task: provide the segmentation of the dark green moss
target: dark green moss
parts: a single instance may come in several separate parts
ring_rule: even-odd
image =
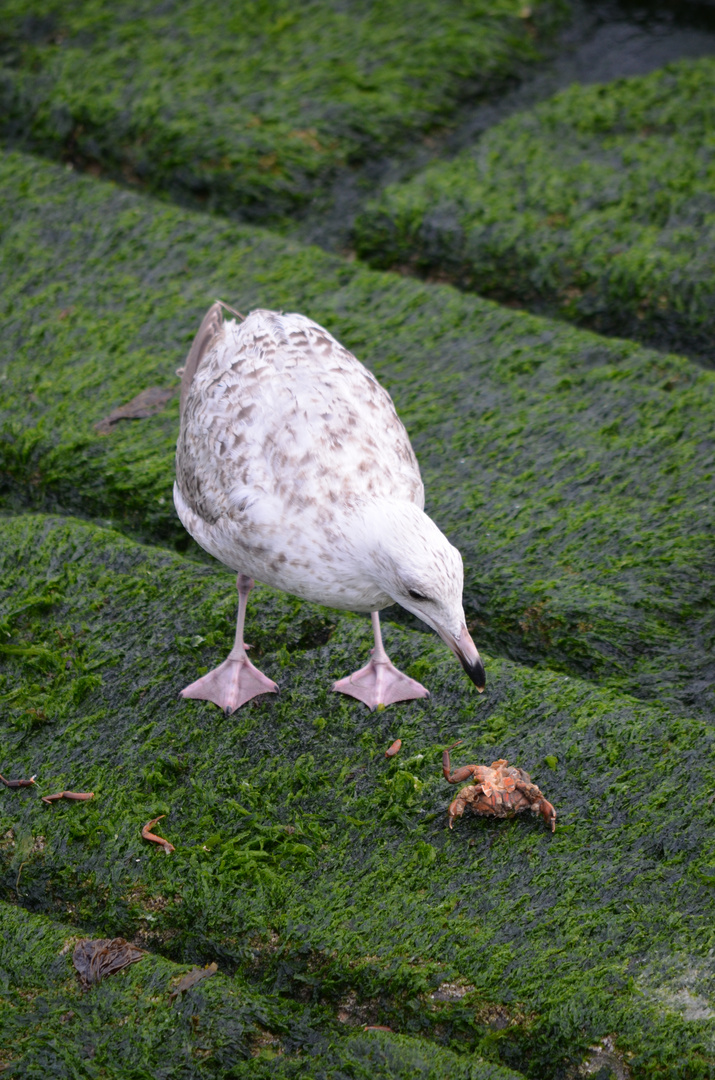
[[[95,423],[150,384],[172,386],[203,312],[216,295],[247,309],[254,306],[303,311],[325,325],[373,368],[392,393],[412,438],[425,476],[429,511],[464,553],[466,572],[466,607],[479,645],[527,663],[544,663],[711,717],[713,709],[713,440],[714,376],[675,356],[666,357],[440,288],[380,273],[271,236],[163,205],[20,155],[6,155],[0,167],[0,270],[4,324],[0,418],[0,468],[6,507],[56,508],[111,520],[145,538],[186,545],[171,499],[178,400],[153,418],[119,424],[108,437],[96,433]]]
[[[521,0],[411,0],[384,0],[378,5],[358,0],[337,4],[316,0],[298,6],[285,0],[244,0],[240,3],[176,0],[159,6],[145,0],[115,6],[103,0],[86,0],[70,5],[58,0],[7,0],[0,35],[0,134],[21,145],[170,195],[227,212],[274,219],[303,209],[343,171],[393,147],[398,140],[418,138],[450,117],[458,101],[479,96],[539,54],[532,37],[536,23],[547,37],[555,12],[564,15],[565,3],[536,0],[528,26],[520,16]]]
[[[715,124],[715,59],[678,62],[645,77],[619,80],[604,86],[573,86],[531,111],[505,120],[453,161],[436,163],[407,183],[390,188],[364,212],[357,225],[357,251],[376,267],[405,266],[502,300],[516,301],[607,332],[696,352],[711,367],[715,337],[712,314],[715,301],[714,220],[715,196],[713,128]]]
[[[392,1080],[439,1080],[445,1069],[458,1080],[521,1080],[517,1073],[466,1054],[462,1056],[408,1037],[378,1034],[358,1035],[341,1032],[325,1010],[275,995],[260,994],[239,977],[220,973],[172,1003],[168,996],[186,970],[154,954],[85,993],[81,990],[71,962],[78,929],[0,902],[0,1069],[17,1080],[44,1075],[63,1080],[70,1077],[177,1078],[221,1076],[230,1078],[349,1077],[370,1075]]]
[[[37,789],[0,790],[0,885],[5,901],[70,923],[83,933],[132,936],[175,963],[215,961],[251,995],[227,999],[223,1017],[239,1006],[279,1036],[300,1017],[291,1002],[305,1003],[304,1030],[339,1031],[341,1021],[387,1024],[398,1032],[452,1048],[465,1068],[474,1052],[535,1077],[554,1078],[604,1036],[613,1034],[635,1077],[697,1078],[715,1076],[715,1022],[709,1003],[712,975],[715,748],[711,726],[571,678],[490,658],[488,694],[480,697],[439,640],[387,623],[386,644],[399,665],[419,667],[434,696],[373,715],[357,702],[329,693],[330,682],[360,661],[368,647],[368,621],[324,611],[261,588],[251,595],[248,635],[264,671],[280,683],[279,696],[255,700],[228,720],[210,704],[177,700],[177,689],[224,655],[232,643],[235,597],[232,575],[133,543],[109,530],[67,519],[20,515],[1,524],[0,569],[4,589],[1,664],[0,772],[13,778],[38,773]],[[559,811],[555,835],[527,816],[506,823],[466,817],[449,833],[444,812],[455,791],[441,778],[441,747],[463,737],[457,763],[506,757],[529,770]],[[170,857],[140,839],[140,826],[162,812],[161,831],[177,848]],[[92,802],[44,805],[39,794],[64,788],[95,791]],[[157,992],[142,963],[126,973],[126,982],[150,999]],[[43,987],[44,953],[27,958],[29,985]],[[261,993],[279,999],[266,1021],[257,1012]],[[396,736],[403,740],[401,755],[388,763],[382,752]],[[458,985],[450,1001],[430,996],[445,983]],[[112,1017],[125,1015],[116,981],[105,992],[117,996]],[[222,988],[208,983],[199,993],[218,1002]],[[9,959],[29,951],[10,937]],[[325,619],[335,628],[325,644]]]

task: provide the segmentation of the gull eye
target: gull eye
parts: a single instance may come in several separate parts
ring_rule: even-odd
[[[412,589],[408,589],[408,593],[410,597],[418,601],[423,601],[427,600],[427,597],[420,593],[416,590]]]

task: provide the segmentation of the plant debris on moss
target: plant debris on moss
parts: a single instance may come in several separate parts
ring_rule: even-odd
[[[196,967],[184,976],[183,976],[169,996],[169,1000],[172,1001],[197,985],[203,980],[216,974],[218,970],[218,965],[214,962],[204,967]]]
[[[73,964],[78,973],[82,986],[86,989],[101,982],[105,978],[122,970],[126,967],[143,959],[145,951],[119,937],[111,939],[81,939],[75,947],[73,955]]]
[[[390,187],[364,211],[356,225],[357,252],[376,267],[405,267],[498,299],[542,309],[607,333],[615,333],[691,351],[711,367],[715,362],[715,58],[677,62],[649,75],[592,86],[575,85],[529,111],[503,121],[451,161],[433,164],[408,182]]]

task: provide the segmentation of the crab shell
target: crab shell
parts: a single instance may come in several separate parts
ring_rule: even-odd
[[[491,767],[475,767],[475,777],[481,782],[463,788],[449,807],[449,827],[453,828],[454,818],[461,817],[468,805],[476,814],[506,818],[528,809],[535,813],[540,813],[553,833],[555,829],[556,812],[553,806],[545,799],[537,786],[532,783],[528,773],[515,767],[508,768],[508,761],[500,760],[492,763]]]

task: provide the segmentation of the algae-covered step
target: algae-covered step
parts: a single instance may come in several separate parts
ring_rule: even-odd
[[[369,621],[302,603],[263,587],[250,594],[246,635],[257,661],[281,692],[251,701],[229,719],[210,703],[178,700],[178,689],[224,656],[234,637],[235,587],[233,575],[79,520],[35,514],[0,521],[0,570],[3,586],[0,650],[0,771],[5,778],[37,777],[33,787],[0,790],[0,891],[17,921],[18,905],[71,924],[77,936],[131,939],[177,963],[208,964],[251,981],[253,992],[311,1004],[303,1023],[377,1025],[455,1046],[531,1076],[554,1077],[609,1037],[634,1076],[706,1076],[715,1068],[712,987],[715,756],[712,725],[564,675],[486,656],[489,692],[479,696],[439,639],[385,621],[386,643],[397,664],[430,687],[433,696],[376,714],[329,688],[365,652],[370,642]],[[442,775],[442,750],[456,740],[451,767],[502,760],[527,771],[557,812],[555,832],[529,813],[504,822],[466,813],[448,829],[447,809],[457,790]],[[8,930],[11,984],[24,956],[31,985],[45,947]],[[147,987],[144,959],[100,986],[137,986],[150,999],[166,992],[166,976]],[[66,790],[94,792],[91,801],[42,803],[44,793]],[[174,851],[143,839],[142,827],[162,815],[160,834]],[[221,1000],[216,976],[191,992]],[[399,737],[402,746],[392,759],[384,753]]]
[[[4,507],[59,508],[112,521],[149,540],[187,545],[172,503],[180,367],[209,304],[218,296],[245,312],[255,307],[301,312],[323,325],[368,366],[390,392],[416,451],[427,488],[427,511],[463,554],[466,574],[465,607],[476,647],[604,680],[643,697],[659,697],[712,716],[713,574],[714,375],[679,357],[659,355],[627,342],[603,339],[561,323],[511,311],[477,297],[375,271],[261,231],[172,207],[21,154],[0,157],[0,271],[4,332],[0,350],[0,467]],[[143,419],[107,420],[130,402]],[[165,404],[159,413],[135,407],[139,398]]]
[[[10,0],[3,4],[2,67],[0,77],[0,135],[18,144],[183,199],[228,212],[273,219],[302,210],[341,173],[348,184],[352,167],[389,152],[405,140],[420,140],[451,117],[460,102],[485,94],[535,60],[568,9],[563,0],[533,0],[525,19],[522,0],[384,0],[379,5],[353,0],[338,5],[322,0],[224,3],[220,0],[179,0],[166,8],[141,0],[115,5],[103,0],[86,0],[70,5],[58,0]]]
[[[246,979],[219,968],[215,977],[179,994],[187,968],[148,951],[137,965],[82,991],[72,961],[79,940],[86,936],[75,926],[28,913],[16,905],[0,902],[0,968],[6,981],[0,988],[0,1068],[8,1078],[50,1074],[54,1080],[95,1075],[122,1080],[129,1076],[204,1077],[259,1078],[323,1078],[327,1076],[370,1074],[383,1080],[440,1080],[446,1069],[453,1080],[524,1080],[520,1073],[467,1053],[457,1054],[431,1041],[373,1030],[365,1032],[362,1024],[342,1024],[335,1021],[335,1010],[257,991]]]
[[[376,267],[406,266],[492,297],[542,309],[597,329],[692,352],[711,367],[715,362],[715,216],[715,58],[677,62],[649,75],[592,86],[575,85],[531,110],[504,120],[452,160],[435,163],[405,183],[389,187],[364,210],[356,225],[357,252]]]

